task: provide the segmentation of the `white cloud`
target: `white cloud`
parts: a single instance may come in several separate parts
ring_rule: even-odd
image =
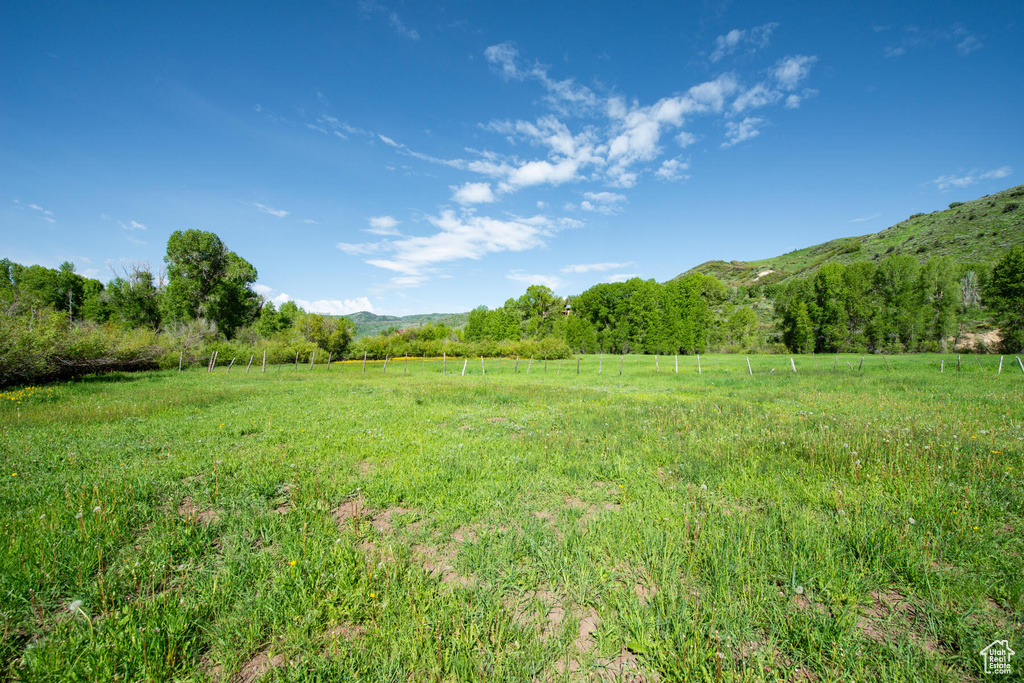
[[[683,172],[689,169],[689,163],[676,158],[663,161],[661,167],[655,172],[655,176],[664,181],[673,181],[687,179],[690,177]]]
[[[138,239],[129,234],[125,235],[126,239],[131,243],[137,245],[144,245],[147,243]]]
[[[763,118],[748,117],[739,122],[726,121],[726,134],[727,140],[721,144],[721,148],[726,148],[747,140],[757,137],[760,133],[759,126],[766,122]]]
[[[614,274],[608,277],[606,281],[613,283],[624,282],[639,276],[638,274],[632,273],[621,273],[619,274]]]
[[[686,131],[682,131],[675,138],[680,147],[685,148],[697,142],[698,137],[692,133]]]
[[[967,34],[962,37],[958,36],[959,40],[955,46],[956,50],[960,56],[966,56],[984,47],[984,44],[979,41],[975,36]]]
[[[899,46],[896,47],[888,46],[884,50],[884,56],[887,58],[893,58],[903,56],[906,52],[906,48]]]
[[[367,297],[360,297],[342,300],[325,298],[312,301],[294,298],[285,293],[281,293],[271,299],[278,307],[289,301],[294,301],[299,307],[308,312],[329,315],[342,316],[362,311],[373,312],[373,305]]]
[[[619,213],[622,209],[620,205],[625,202],[627,198],[621,194],[610,192],[584,192],[584,200],[580,203],[579,208],[585,211],[593,212],[597,212],[610,215],[615,213]],[[572,205],[567,205],[568,211],[577,208]]]
[[[772,22],[748,30],[742,29],[734,29],[716,38],[715,49],[708,58],[712,63],[716,63],[725,57],[735,52],[741,44],[750,45],[752,51],[767,47],[770,43],[771,34],[779,24]]]
[[[119,225],[123,228],[127,230],[145,230],[148,228],[143,224],[132,220],[126,225],[124,222],[118,221]]]
[[[31,209],[35,211],[39,212],[43,215],[43,219],[50,223],[55,223],[52,211],[46,209],[34,203],[31,203],[26,206]],[[16,200],[15,199],[15,203],[20,205],[20,201]]]
[[[531,78],[540,82],[548,92],[544,100],[555,109],[564,112],[570,111],[579,112],[585,111],[597,106],[599,100],[590,88],[576,84],[573,79],[556,80],[549,77],[547,68],[539,64],[529,67],[522,66],[519,62],[519,51],[512,41],[486,47],[484,54],[487,61],[498,68],[499,72],[505,79],[522,81]]]
[[[616,263],[610,262],[604,263],[580,264],[563,266],[560,270],[564,273],[570,273],[579,274],[591,272],[601,272],[623,268],[633,265],[633,262]]]
[[[417,30],[408,28],[403,22],[396,12],[390,10],[381,3],[376,0],[361,0],[359,4],[360,10],[366,15],[376,14],[377,13],[385,15],[389,23],[398,36],[415,41],[419,40],[420,36]]]
[[[985,180],[998,179],[1006,177],[1012,173],[1012,168],[1009,165],[986,171],[973,170],[962,176],[958,176],[951,174],[941,176],[931,181],[940,191],[947,190],[951,188],[964,188]]]
[[[321,224],[317,221],[313,219],[307,219],[301,219],[301,222],[307,224],[315,225],[319,225]]]
[[[747,109],[759,108],[776,102],[783,96],[780,92],[769,88],[764,84],[758,84],[753,87],[740,94],[733,102],[732,109],[737,113],[741,113]]]
[[[390,215],[371,217],[368,221],[370,228],[364,230],[373,234],[385,236],[399,236],[401,233],[396,229],[400,222]]]
[[[252,290],[258,294],[265,297],[269,298],[270,296],[275,290],[267,286],[262,284],[256,283],[251,286]]]
[[[261,212],[281,218],[285,217],[289,215],[289,211],[276,209],[261,203],[256,202],[251,205],[256,208]]]
[[[797,55],[787,57],[778,61],[773,69],[772,74],[779,86],[786,90],[791,91],[796,89],[800,82],[809,76],[811,67],[818,59],[814,56]]]
[[[881,216],[880,212],[872,215],[864,217],[856,218],[849,221],[851,223],[858,223],[873,220]]]
[[[506,276],[507,279],[522,283],[528,285],[539,285],[547,287],[554,291],[562,287],[563,283],[562,279],[557,276],[534,274],[528,274],[520,270],[512,270]]]
[[[578,221],[567,219],[553,220],[544,216],[515,217],[511,220],[502,220],[476,215],[472,209],[466,209],[458,214],[450,209],[427,219],[439,231],[431,235],[401,238],[368,245],[359,245],[340,243],[336,246],[347,253],[358,255],[374,253],[389,254],[388,258],[373,258],[366,263],[407,276],[423,276],[434,271],[438,264],[464,259],[479,259],[487,254],[508,251],[517,252],[543,246],[546,239],[560,230],[581,225]]]
[[[468,182],[461,186],[451,186],[450,189],[454,192],[452,199],[457,202],[464,205],[482,203],[490,203],[496,200],[489,183],[482,182],[476,183]]]

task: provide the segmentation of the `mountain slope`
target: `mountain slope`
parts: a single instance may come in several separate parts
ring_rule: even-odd
[[[456,328],[464,326],[468,318],[468,312],[462,313],[436,313],[401,316],[394,316],[378,315],[362,311],[347,316],[356,326],[356,337],[373,336],[388,328],[395,327],[399,329],[426,324],[427,322],[442,323],[452,328]]]
[[[696,272],[713,276],[730,286],[767,284],[814,272],[821,266],[829,262],[848,263],[866,260],[878,260],[888,254],[911,254],[923,260],[932,256],[949,256],[962,263],[992,263],[1012,246],[1024,244],[1024,185],[967,202],[951,204],[949,209],[926,214],[917,214],[880,232],[862,236],[841,238],[771,258],[747,262],[708,261],[678,276]]]

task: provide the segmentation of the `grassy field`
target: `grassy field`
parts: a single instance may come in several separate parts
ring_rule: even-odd
[[[17,680],[320,681],[737,680],[878,681],[984,679],[980,650],[998,638],[1024,653],[1024,484],[1024,375],[1011,356],[997,375],[995,357],[943,357],[934,356],[876,357],[796,357],[752,357],[719,356],[680,357],[678,374],[672,358],[590,356],[561,362],[489,361],[482,376],[479,361],[448,361],[446,377],[438,360],[380,363],[252,370],[114,375],[0,394],[0,515],[4,527],[0,560],[0,676]]]

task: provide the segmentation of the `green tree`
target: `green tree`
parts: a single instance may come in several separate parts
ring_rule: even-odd
[[[1000,326],[1003,351],[1010,353],[1024,353],[1024,247],[1015,246],[1002,257],[993,268],[985,295],[985,304],[993,311]]]
[[[124,277],[117,277],[110,282],[106,290],[106,298],[109,303],[111,316],[127,327],[148,327],[154,329],[158,328],[161,320],[159,302],[159,292],[154,284],[152,274],[146,265],[134,265],[130,271],[126,269]]]
[[[250,289],[257,277],[257,271],[253,266],[233,252],[213,233],[197,230],[175,231],[169,238],[165,260],[168,267],[168,284],[164,299],[169,317],[180,320],[203,318],[212,321],[222,333],[230,337],[236,329],[252,320],[259,311],[259,297]]]

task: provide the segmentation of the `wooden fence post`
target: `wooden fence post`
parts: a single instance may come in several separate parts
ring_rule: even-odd
[[[697,354],[697,356],[698,374],[702,374],[701,363],[700,358],[700,354]]]
[[[602,373],[603,359],[603,351],[600,355],[599,360],[599,373],[597,374],[601,375]]]
[[[316,352],[314,351],[311,356],[311,360],[310,369],[312,371],[314,367],[315,357]]]
[[[580,373],[580,357],[578,354],[577,359],[577,375],[581,374]]]
[[[446,372],[446,352],[443,352],[442,376],[445,376]]]
[[[295,370],[297,371],[298,364],[299,352],[296,353],[295,362]]]
[[[362,368],[362,373],[365,374],[366,368],[367,357],[367,353],[368,352],[364,351],[364,356]]]
[[[791,365],[794,373],[796,374],[797,372],[794,359],[791,356]]]
[[[545,356],[544,361],[544,372],[546,375],[547,369],[547,359]]]
[[[1022,363],[1020,357],[1015,356],[1017,359],[1019,364],[1020,364],[1022,372],[1024,372],[1024,363]]]
[[[532,362],[534,358],[532,354],[529,360],[527,369],[526,374],[529,375],[530,370],[532,366]]]
[[[998,370],[996,375],[1001,374],[1001,371],[1003,363],[1003,357],[1001,354]]]
[[[481,371],[482,375],[486,375],[485,370],[484,360],[483,356],[480,357],[481,363]]]
[[[748,367],[748,371],[749,375],[753,375],[751,365],[749,359],[749,355],[748,357],[747,355],[746,360]]]
[[[266,369],[266,359],[267,353],[265,349],[263,353],[262,369],[262,373],[265,373]]]
[[[660,368],[658,356],[656,353],[655,355],[656,373],[660,373]]]
[[[208,372],[212,372],[214,361],[215,353],[217,352],[212,352],[211,355],[210,359],[208,362]]]
[[[407,374],[408,362],[408,352],[406,352],[405,356],[403,374]]]
[[[675,354],[675,373],[678,374],[678,354]]]
[[[958,354],[957,361],[957,371],[959,372],[961,369],[961,358],[960,354]]]
[[[518,373],[518,370],[519,356],[517,355],[515,364],[514,369],[514,373]]]
[[[462,370],[462,376],[464,376],[466,371],[466,368],[468,364],[468,356],[464,361],[464,366]]]
[[[621,356],[620,361],[620,365],[619,369],[618,374],[621,378],[622,373],[625,354],[624,352]]]
[[[327,364],[326,371],[329,371],[331,364],[333,353],[332,351],[329,351],[329,356]]]
[[[236,358],[234,357],[233,357],[229,364],[227,371],[230,371]]]
[[[385,360],[384,362],[382,374],[386,374],[386,369],[389,358],[389,354],[386,354]]]
[[[246,368],[246,374],[248,374],[253,360],[254,358],[254,354],[252,354]]]
[[[183,349],[179,355],[179,361],[178,372],[181,372],[182,368],[183,353]]]
[[[836,371],[837,369],[838,359],[838,355],[836,355],[834,361],[834,365],[833,370]]]
[[[944,359],[941,359],[940,362],[940,374],[942,374],[944,370]]]

